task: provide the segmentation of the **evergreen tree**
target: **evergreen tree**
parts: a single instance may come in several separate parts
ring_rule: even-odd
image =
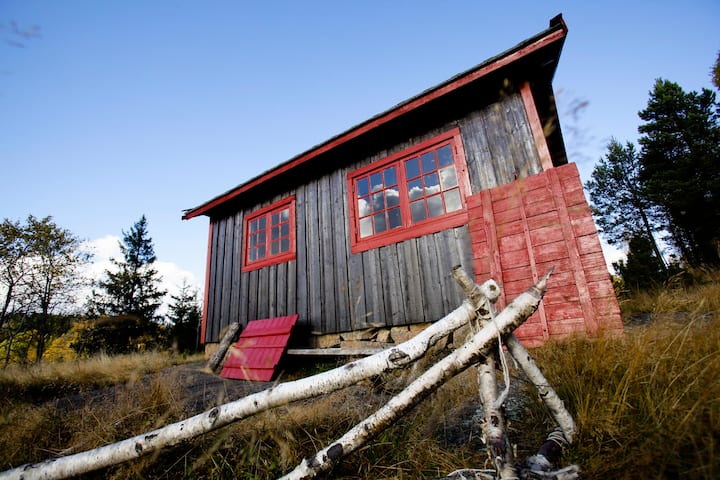
[[[98,282],[99,287],[104,291],[104,295],[97,295],[92,303],[98,313],[108,315],[125,315],[134,316],[145,321],[158,320],[156,313],[161,304],[166,291],[160,289],[159,285],[161,278],[154,266],[156,259],[152,242],[147,229],[147,221],[144,215],[128,232],[123,231],[123,240],[119,245],[124,258],[120,261],[113,258],[111,262],[115,267],[115,271],[105,270],[105,279]]]
[[[719,246],[720,234],[720,107],[717,103],[715,93],[709,89],[687,93],[676,83],[659,79],[655,84],[646,108],[638,114],[645,123],[638,128],[642,136],[639,141],[642,146],[641,163],[641,177],[649,198],[661,208],[667,222],[666,228],[670,235],[670,241],[677,249],[686,263],[696,266],[705,264],[720,265]]]
[[[630,238],[628,244],[628,252],[626,260],[621,260],[612,264],[614,268],[623,281],[626,288],[636,291],[641,290],[646,290],[661,285],[666,278],[666,268],[664,264],[656,255],[653,241],[649,239],[643,234],[639,233]]]
[[[656,257],[664,266],[663,258],[655,239],[655,233],[661,230],[657,209],[649,200],[640,176],[640,159],[633,144],[629,142],[624,146],[614,139],[608,144],[607,154],[594,168],[590,180],[584,185],[590,195],[593,213],[603,236],[611,245],[623,244],[638,236],[642,236],[650,242]]]
[[[197,351],[199,348],[199,331],[201,316],[201,308],[197,298],[198,294],[197,289],[194,289],[186,283],[182,284],[179,294],[171,296],[172,301],[169,306],[168,320],[172,321],[171,334],[173,341],[177,345],[177,349],[181,352]]]

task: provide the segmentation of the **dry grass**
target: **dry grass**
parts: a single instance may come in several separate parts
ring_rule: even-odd
[[[686,271],[670,279],[665,287],[654,290],[639,292],[624,296],[620,300],[621,309],[625,318],[640,314],[665,315],[679,313],[693,313],[716,312],[720,311],[720,270],[713,270],[699,269]]]
[[[15,400],[25,400],[37,402],[60,395],[136,381],[146,374],[159,371],[173,365],[202,360],[202,354],[189,357],[185,357],[159,352],[141,353],[115,356],[99,355],[89,359],[81,359],[63,362],[44,362],[39,365],[24,366],[12,364],[0,371],[0,395]]]
[[[645,326],[630,329],[624,337],[591,341],[578,340],[544,347],[535,352],[549,380],[558,386],[559,393],[573,413],[579,426],[578,441],[569,449],[567,461],[580,464],[585,472],[584,478],[637,478],[638,472],[643,472],[642,478],[653,479],[678,478],[711,479],[720,477],[720,376],[720,324],[716,314],[713,320],[690,315],[685,321],[660,320]]]
[[[628,327],[623,337],[563,341],[531,351],[575,418],[579,428],[576,442],[567,449],[565,462],[580,464],[584,479],[677,478],[720,479],[720,330],[718,281],[707,281],[659,292],[634,301],[656,315],[645,325]],[[148,458],[92,474],[86,478],[121,478],[254,479],[275,478],[291,470],[301,459],[321,449],[371,413],[422,369],[411,372],[386,375],[337,393],[275,409]],[[183,417],[182,387],[171,375],[155,376],[152,381],[137,381],[147,369],[162,368],[163,361],[144,358],[134,367],[121,364],[121,359],[100,359],[110,365],[93,373],[83,373],[85,366],[73,365],[76,375],[69,373],[31,373],[35,380],[11,380],[27,391],[38,389],[43,382],[90,386],[98,375],[109,377],[102,381],[121,385],[114,397],[67,412],[51,406],[33,406],[25,401],[7,402],[0,408],[0,468],[90,448],[138,434]],[[483,467],[486,457],[473,416],[478,401],[475,373],[469,370],[451,381],[364,448],[343,461],[331,474],[331,478],[358,479],[416,479],[438,477],[461,467]],[[515,406],[509,429],[521,458],[534,452],[553,425],[542,404],[520,378],[513,379],[525,399]],[[52,375],[68,377],[56,382]],[[10,381],[0,376],[3,386]]]

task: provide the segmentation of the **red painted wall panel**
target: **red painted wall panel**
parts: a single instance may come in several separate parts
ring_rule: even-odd
[[[541,308],[515,332],[527,346],[538,346],[550,338],[561,338],[571,335],[586,335],[595,336],[603,332],[622,332],[620,313],[595,227],[576,166],[569,164],[468,197],[469,225],[473,249],[473,261],[478,283],[493,277],[501,286],[504,292],[499,302],[500,309],[508,301],[524,291],[551,267],[555,269],[548,282],[548,289]]]

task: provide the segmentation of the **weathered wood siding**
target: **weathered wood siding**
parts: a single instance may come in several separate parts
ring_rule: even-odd
[[[206,330],[205,342],[217,342],[222,329],[230,323],[299,313],[299,324],[316,333],[334,333],[377,325],[401,325],[434,321],[455,308],[464,298],[450,277],[452,267],[461,263],[471,274],[473,270],[472,246],[468,227],[464,226],[354,254],[350,247],[347,195],[347,173],[405,149],[457,126],[460,130],[473,194],[542,171],[520,95],[508,95],[495,103],[475,111],[471,108],[459,119],[440,119],[436,125],[415,128],[415,133],[376,149],[362,158],[333,158],[331,163],[338,166],[334,170],[326,169],[300,184],[289,187],[258,204],[244,206],[240,211],[211,220],[212,231]],[[248,272],[241,272],[243,216],[294,193],[296,201],[296,260]]]

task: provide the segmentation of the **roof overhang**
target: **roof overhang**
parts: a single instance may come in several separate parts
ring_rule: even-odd
[[[186,220],[203,215],[208,215],[269,181],[286,174],[311,161],[347,143],[413,112],[426,105],[502,70],[507,69],[533,56],[543,53],[541,61],[549,81],[554,74],[568,29],[562,17],[558,15],[551,20],[548,29],[520,43],[514,47],[486,61],[379,114],[261,174],[214,198],[194,208],[185,211],[182,218]]]

